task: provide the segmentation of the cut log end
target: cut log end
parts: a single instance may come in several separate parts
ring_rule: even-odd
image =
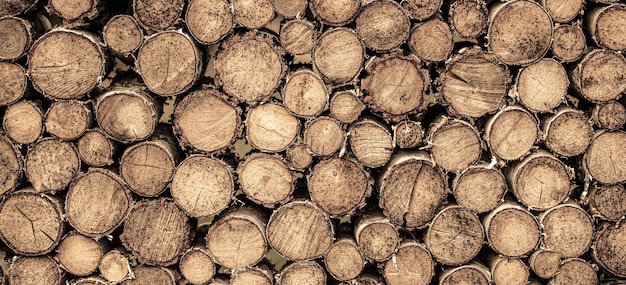
[[[528,266],[520,259],[511,259],[502,256],[498,256],[493,258],[490,262],[490,270],[494,283],[497,284],[523,285],[528,284],[530,274]]]
[[[326,268],[331,276],[340,281],[347,281],[355,278],[362,272],[366,262],[358,247],[357,243],[351,238],[340,238],[331,245],[328,251],[324,256],[324,261]]]
[[[451,29],[447,23],[440,19],[434,18],[413,27],[408,38],[407,43],[412,52],[420,59],[427,62],[440,62],[446,60],[451,54],[453,46],[453,37]]]
[[[294,72],[287,80],[282,91],[283,103],[287,109],[297,116],[302,117],[309,118],[318,116],[323,111],[326,109],[328,102],[328,91],[321,77],[310,70],[304,69]]]
[[[165,30],[175,24],[181,15],[185,4],[185,0],[163,1],[133,0],[132,3],[133,16],[138,20],[139,24],[147,30],[153,30],[160,31]]]
[[[283,48],[288,52],[294,55],[300,55],[310,53],[316,43],[318,35],[315,24],[311,22],[299,19],[294,19],[282,25],[280,32],[280,41]]]
[[[472,165],[478,161],[482,153],[481,141],[478,131],[468,123],[461,120],[444,117],[440,117],[439,119],[431,124],[428,137],[428,144],[431,148],[431,154],[436,165],[442,168],[446,171],[456,172],[461,171]]]
[[[340,26],[352,21],[361,7],[361,1],[357,0],[343,0],[330,2],[322,0],[309,0],[309,6],[311,11],[316,18],[325,23],[334,26]]]
[[[484,218],[483,222],[489,246],[496,252],[503,255],[511,257],[520,257],[528,255],[538,246],[540,239],[540,230],[539,225],[536,219],[531,213],[517,205],[506,203],[497,208]]]
[[[230,4],[227,0],[194,0],[189,2],[185,17],[185,22],[190,33],[199,43],[207,45],[217,43],[233,30],[235,23]]]
[[[599,131],[593,139],[588,149],[583,156],[583,166],[588,174],[594,179],[602,183],[611,184],[621,183],[626,181],[626,156],[623,150],[623,145],[626,144],[626,132],[622,131],[608,132]]]
[[[576,284],[587,285],[591,285],[598,284],[599,280],[595,268],[587,262],[581,259],[569,259],[563,261],[559,271],[551,280],[551,283],[557,285],[563,285],[572,284],[572,280],[576,280]]]
[[[530,110],[537,112],[547,112],[551,111],[564,101],[568,89],[569,83],[568,76],[564,67],[558,61],[551,59],[541,59],[541,60],[524,68],[518,75],[515,87],[516,96],[518,97],[520,102]]]
[[[559,155],[569,157],[581,154],[586,150],[591,142],[593,134],[593,128],[589,119],[585,114],[577,110],[568,108],[562,108],[555,114],[544,121],[543,132],[545,144],[548,148]]]
[[[65,0],[50,0],[46,8],[51,14],[56,15],[62,18],[65,22],[69,24],[74,23],[81,25],[84,21],[89,20],[95,19],[99,14],[99,10],[100,0],[92,0],[86,1],[76,2]]]
[[[130,278],[133,275],[131,267],[132,263],[127,254],[126,254],[119,250],[113,250],[106,253],[102,258],[98,267],[98,270],[103,277],[108,281],[114,283],[119,283]]]
[[[442,210],[431,222],[425,237],[425,243],[428,248],[435,259],[444,264],[456,266],[466,263],[472,259],[478,254],[482,247],[484,239],[483,228],[476,214],[459,206],[451,206]]]
[[[11,192],[17,188],[20,184],[23,173],[23,168],[24,160],[18,148],[6,136],[0,135],[0,161],[3,161],[3,166],[0,170],[0,196]]]
[[[7,108],[2,121],[2,127],[7,136],[17,143],[24,144],[30,144],[36,141],[43,134],[44,126],[44,114],[39,103],[31,101],[27,101],[23,100],[11,105]]]
[[[284,107],[275,103],[267,103],[255,107],[249,110],[246,119],[246,136],[249,142],[257,149],[267,152],[278,152],[284,150],[292,144],[298,136],[300,128],[300,121],[294,116]]]
[[[335,93],[330,102],[330,112],[331,116],[343,123],[349,124],[357,120],[361,113],[366,107],[365,105],[357,95],[355,91],[350,90],[346,91],[342,91]]]
[[[327,278],[326,273],[320,265],[314,261],[301,261],[292,263],[282,268],[277,278],[277,284],[286,285],[323,285],[327,284]]]
[[[376,0],[362,7],[358,15],[355,20],[356,26],[356,31],[361,37],[365,45],[369,48],[375,51],[389,51],[399,46],[408,39],[410,31],[410,22],[408,17],[400,5],[394,1],[384,0]]]
[[[486,32],[488,20],[488,10],[485,1],[481,0],[457,0],[451,4],[449,11],[448,17],[451,29],[455,34],[464,39],[473,39],[480,36]],[[430,1],[434,3],[438,1]]]
[[[599,103],[617,99],[626,88],[626,60],[623,55],[617,52],[608,50],[597,49],[587,53],[584,57],[573,71],[571,77],[575,87],[585,99],[595,103]]]
[[[313,52],[313,63],[316,69],[327,81],[340,84],[349,82],[355,78],[362,69],[365,57],[365,48],[359,37],[355,31],[347,28],[335,28],[327,31],[321,35],[317,42]]]
[[[459,267],[451,268],[443,272],[439,280],[439,285],[469,284],[487,285],[492,283],[490,273],[488,269],[484,265],[472,264],[470,265],[464,265]]]
[[[86,131],[79,139],[76,145],[80,158],[90,166],[99,167],[113,164],[113,157],[115,152],[116,146],[114,142],[107,138],[103,131],[99,129],[92,129]]]
[[[617,185],[598,187],[593,187],[589,195],[589,204],[591,212],[595,217],[599,217],[605,220],[616,222],[623,218],[626,214],[626,191],[623,186],[617,184]]]
[[[626,49],[626,39],[620,29],[626,24],[626,5],[620,3],[616,3],[611,5],[599,7],[591,10],[588,17],[589,17],[588,29],[594,42],[600,47],[620,51]]]
[[[615,225],[607,224],[596,233],[595,240],[593,246],[593,258],[602,268],[615,275],[622,278],[626,277],[626,263],[623,262],[626,255],[626,227]],[[571,271],[577,271],[575,269]]]
[[[352,152],[360,163],[368,167],[373,168],[380,167],[386,164],[389,160],[393,151],[393,140],[390,132],[386,126],[374,120],[364,119],[351,125],[349,129],[349,145]]]
[[[583,0],[569,0],[565,1],[545,0],[541,0],[540,3],[545,8],[547,12],[551,17],[554,22],[562,23],[566,23],[571,21],[577,16],[582,13],[583,6],[584,2]]]
[[[272,209],[277,204],[283,204],[291,200],[295,182],[295,175],[288,167],[286,163],[282,158],[272,155],[258,153],[247,156],[237,169],[237,174],[239,182],[239,186],[249,199],[256,203]]]
[[[346,134],[339,122],[334,119],[328,117],[320,116],[309,122],[304,129],[304,142],[315,156],[330,156],[338,151],[343,147],[346,140]]]
[[[520,158],[529,153],[531,149],[539,139],[539,129],[538,124],[534,116],[523,108],[516,106],[509,106],[496,113],[491,119],[487,121],[485,128],[485,139],[492,153],[499,158],[506,160],[515,160]]]
[[[70,184],[80,169],[81,163],[75,147],[72,143],[51,138],[46,138],[39,141],[30,148],[25,160],[25,172],[26,176],[37,192],[55,192],[61,190]]]
[[[276,12],[282,15],[286,18],[294,18],[298,16],[303,14],[308,6],[308,0],[272,0],[273,5]]]
[[[142,265],[137,267],[133,268],[133,271],[135,278],[124,281],[121,285],[149,285],[153,284],[174,285],[176,284],[176,278],[174,274],[171,270],[161,267],[155,267]]]
[[[477,213],[484,213],[495,209],[503,200],[508,188],[506,180],[504,176],[500,170],[494,168],[490,168],[484,166],[473,166],[463,171],[460,175],[456,177],[453,183],[452,192],[454,194],[455,200],[459,205]]]
[[[216,269],[215,265],[212,260],[209,252],[204,247],[193,247],[185,252],[182,256],[179,263],[179,268],[182,276],[192,284],[205,284],[213,279]]]
[[[151,141],[143,142],[133,145],[126,149],[120,160],[119,172],[121,177],[127,182],[131,190],[140,195],[151,197],[157,196],[163,192],[168,184],[171,180],[175,170],[177,155],[175,147],[164,140],[159,139],[155,139]]]
[[[73,140],[78,138],[83,135],[85,131],[89,128],[92,122],[92,112],[88,105],[79,101],[71,100],[69,101],[63,101],[55,102],[51,105],[46,114],[46,118],[44,124],[47,132],[58,138],[66,140]]]
[[[86,276],[98,269],[98,266],[104,254],[103,249],[98,242],[88,237],[75,233],[70,233],[63,238],[56,250],[56,259],[58,260],[65,270],[74,275],[81,276]]]
[[[424,131],[422,127],[421,122],[417,121],[407,120],[399,123],[393,127],[393,140],[395,145],[402,149],[416,148],[420,144],[421,144],[424,137]]]
[[[28,88],[28,78],[26,75],[26,70],[19,64],[7,62],[0,62],[0,75],[4,79],[0,83],[0,87],[3,91],[0,95],[0,106],[6,106],[15,103],[26,95]]]
[[[22,285],[30,284],[31,285],[60,285],[65,284],[64,279],[65,276],[63,271],[52,257],[43,256],[39,257],[18,257],[13,263],[7,274],[9,284]],[[32,273],[37,272],[37,275]]]
[[[425,246],[414,241],[405,241],[400,244],[397,251],[392,259],[386,261],[383,266],[382,274],[388,284],[392,285],[403,284],[425,285],[430,284],[435,272],[435,263]],[[413,266],[416,264],[420,264],[420,266]]]
[[[235,270],[231,275],[230,285],[245,285],[249,284],[266,285],[270,285],[274,284],[273,272],[269,268],[265,267],[251,267],[245,269],[239,270]]]
[[[561,260],[559,254],[554,251],[543,249],[539,249],[532,254],[529,259],[529,263],[530,267],[537,276],[544,279],[548,279],[553,277],[559,270],[561,264]]]
[[[423,21],[431,17],[439,11],[444,1],[442,0],[406,0],[401,2],[402,7],[406,12],[409,17],[414,20]]]
[[[258,29],[268,24],[274,17],[274,8],[271,0],[231,0],[232,9],[236,22],[245,27],[251,29]]]
[[[578,60],[585,52],[587,48],[585,34],[579,25],[574,24],[572,25],[559,25],[554,28],[553,36],[552,51],[555,56],[565,62],[572,62]]]
[[[143,41],[143,31],[136,20],[131,15],[116,15],[108,21],[103,30],[103,39],[107,47],[113,52],[125,57],[137,51]]]
[[[306,169],[311,165],[313,161],[313,157],[311,153],[306,145],[302,143],[298,144],[294,144],[286,150],[286,158],[289,163],[289,167],[296,170],[301,170],[301,171]]]
[[[395,253],[400,243],[400,237],[397,229],[387,218],[381,215],[374,214],[364,216],[354,225],[354,235],[360,250],[365,258],[374,262],[382,262],[391,258],[393,253]]]
[[[543,244],[548,248],[556,252],[564,259],[578,257],[585,253],[591,245],[594,233],[594,226],[591,216],[585,212],[582,208],[573,202],[557,206],[541,214],[539,219],[543,232]]]
[[[626,122],[626,108],[620,103],[616,101],[608,101],[608,102],[596,105],[592,112],[592,118],[595,124],[601,128],[613,131],[621,128]]]
[[[0,31],[6,39],[0,43],[0,59],[8,61],[13,61],[17,60],[26,54],[32,45],[34,36],[34,29],[31,23],[27,20],[11,16],[5,16],[0,18]]]

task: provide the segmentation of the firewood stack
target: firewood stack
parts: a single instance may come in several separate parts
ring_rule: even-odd
[[[626,5],[616,0],[515,0],[506,2],[478,0],[125,0],[0,0],[0,119],[0,285],[209,284],[309,285],[450,284],[626,284],[626,225],[620,223],[626,215],[626,103],[622,96],[626,89]]]

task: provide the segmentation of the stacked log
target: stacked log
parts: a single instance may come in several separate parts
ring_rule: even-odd
[[[626,144],[626,36],[626,5],[615,0],[524,0],[502,1],[468,0],[220,0],[124,1],[2,0],[0,12],[0,112],[0,285],[43,284],[97,285],[192,284],[334,285],[475,284],[622,284],[626,282]]]

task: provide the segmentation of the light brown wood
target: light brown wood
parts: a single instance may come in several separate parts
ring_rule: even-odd
[[[405,120],[393,126],[392,125],[393,135],[393,145],[397,145],[400,149],[410,148],[414,148],[418,146],[422,141],[424,137],[424,131],[420,121]]]
[[[622,225],[606,224],[599,228],[595,235],[595,239],[592,248],[594,261],[605,270],[619,277],[626,278],[626,264],[623,262],[626,255],[626,227]]]
[[[10,193],[20,185],[23,172],[24,159],[19,149],[4,135],[0,135],[0,160],[4,166],[0,168],[0,196]]]
[[[78,276],[86,276],[97,270],[104,253],[103,244],[86,236],[74,232],[70,232],[64,237],[56,249],[56,257],[63,269],[72,274]]]
[[[205,284],[212,279],[216,271],[216,267],[211,258],[210,254],[205,247],[197,247],[197,246],[189,249],[183,254],[179,262],[179,266],[181,274],[190,284]]]
[[[441,92],[437,94],[438,101],[443,105],[448,107],[448,113],[452,115],[457,115],[465,117],[480,117],[486,114],[494,113],[505,105],[505,96],[506,96],[511,78],[506,65],[500,64],[492,54],[485,53],[481,48],[474,46],[475,47],[460,50],[458,54],[453,56],[446,64],[446,68],[441,77]]]
[[[236,270],[231,273],[230,285],[245,285],[249,284],[266,285],[270,285],[274,284],[274,278],[273,271],[264,265],[263,267],[251,267],[239,270]]]
[[[0,240],[14,252],[20,255],[30,256],[43,255],[52,251],[58,244],[64,231],[63,212],[59,202],[53,197],[43,194],[37,193],[31,188],[25,188],[12,194],[4,199],[0,206]]]
[[[72,143],[52,138],[47,138],[40,140],[29,148],[25,161],[25,174],[29,181],[37,192],[56,192],[61,190],[69,185],[79,171],[81,163],[75,147]]]
[[[95,238],[100,238],[109,234],[122,224],[129,212],[133,206],[133,200],[128,187],[121,178],[112,172],[104,169],[96,168],[91,168],[87,173],[81,174],[73,181],[69,188],[65,201],[65,214],[70,225],[80,233]],[[97,193],[92,189],[98,189]],[[93,202],[98,200],[98,204]]]
[[[532,253],[539,245],[541,234],[538,222],[535,216],[518,204],[510,201],[506,201],[484,217],[482,223],[483,224],[489,245],[495,252],[506,256],[514,258],[526,256]]]
[[[484,138],[492,154],[499,158],[506,160],[516,160],[528,154],[539,139],[539,129],[538,122],[532,114],[522,107],[518,105],[511,105],[502,109],[488,119],[485,124]]]
[[[543,249],[538,249],[531,255],[529,259],[529,263],[530,267],[535,274],[539,277],[544,279],[548,279],[553,277],[559,270],[561,264],[561,260],[559,254],[551,250]]]
[[[332,217],[339,217],[352,214],[357,210],[365,206],[365,199],[370,196],[374,182],[367,171],[359,164],[353,160],[334,157],[319,162],[313,167],[307,179],[307,185],[312,201],[322,210]]]
[[[229,148],[242,133],[242,127],[241,110],[233,100],[229,100],[226,95],[213,86],[202,86],[201,88],[188,94],[180,101],[176,103],[173,118],[173,129],[178,138],[180,144],[183,148],[187,149],[191,148],[199,151],[211,153],[218,153]]]
[[[316,43],[318,36],[317,28],[313,22],[300,19],[294,19],[283,24],[280,30],[280,41],[283,48],[288,52],[294,55],[301,55],[310,53]],[[284,2],[288,1],[282,0]]]
[[[249,29],[255,29],[260,28],[268,24],[274,17],[274,8],[271,0],[231,0],[230,2],[232,6],[234,17],[237,23]]]
[[[277,284],[284,285],[327,285],[327,276],[325,271],[319,264],[314,261],[298,261],[283,267],[276,278]]]
[[[273,5],[276,12],[280,14],[285,18],[294,18],[298,16],[303,14],[308,6],[308,0],[272,0]]]
[[[91,126],[93,114],[90,107],[87,103],[76,100],[70,100],[68,101],[63,101],[53,102],[51,106],[47,110],[44,123],[46,131],[56,137],[65,140],[74,140],[82,136],[87,129]]]
[[[102,258],[98,267],[98,270],[103,277],[108,281],[117,284],[135,276],[132,270],[132,266],[136,265],[132,258],[129,257],[128,254],[123,251],[118,249],[114,249],[106,253]]]
[[[357,120],[366,107],[365,105],[357,95],[357,93],[353,90],[347,90],[341,91],[335,93],[332,98],[329,107],[331,116],[343,123],[349,124]]]
[[[98,167],[114,164],[113,158],[116,148],[116,143],[108,138],[106,136],[102,130],[96,128],[88,130],[80,137],[76,145],[78,153],[83,162],[91,166]]]
[[[320,113],[326,109],[328,102],[328,91],[321,77],[312,71],[307,69],[302,69],[291,74],[287,79],[282,91],[282,97],[283,103],[288,110],[296,116],[308,118],[317,117]]]
[[[106,55],[103,49],[103,45],[97,37],[84,31],[56,28],[41,36],[33,45],[28,56],[28,74],[35,89],[48,98],[55,100],[76,99],[82,97],[93,89],[105,75],[106,69]]]
[[[313,161],[313,157],[310,151],[307,146],[303,143],[297,143],[292,145],[286,149],[286,159],[288,163],[289,168],[301,171],[307,169],[311,165]]]
[[[112,17],[106,24],[103,29],[103,40],[106,45],[112,52],[122,56],[122,57],[126,57],[136,52],[142,44],[144,38],[143,31],[136,19],[129,15],[120,14]]]
[[[323,1],[325,0],[309,0],[309,7],[314,16],[319,20],[326,24],[333,26],[342,26],[353,20],[357,13],[361,8],[361,1],[357,0]]]
[[[109,283],[104,279],[100,277],[95,276],[91,276],[91,277],[80,278],[72,280],[67,284],[71,285],[108,285]]]
[[[40,0],[9,0],[3,1],[0,5],[0,15],[6,15],[13,16],[21,14],[26,12],[34,8],[39,1]]]
[[[421,152],[398,153],[392,157],[379,180],[379,206],[394,224],[403,226],[410,229],[426,227],[438,212],[439,208],[445,201],[447,197],[447,179],[442,171],[434,165],[427,153]]]
[[[173,176],[170,188],[170,192],[176,203],[186,214],[197,218],[215,215],[227,208],[233,196],[235,184],[233,174],[233,170],[224,162],[218,159],[202,155],[192,155],[179,164]]]
[[[132,5],[133,16],[137,19],[139,23],[144,29],[160,31],[165,30],[173,25],[178,21],[182,14],[185,3],[185,0],[163,1],[133,0]]]
[[[253,104],[259,101],[264,101],[268,99],[276,88],[280,85],[281,81],[285,75],[287,68],[283,57],[286,52],[274,43],[276,38],[268,34],[255,32],[249,32],[242,35],[236,35],[229,38],[222,42],[214,63],[214,67],[216,72],[216,81],[226,93],[238,100],[246,103]]]
[[[626,60],[623,55],[617,52],[608,50],[595,49],[586,54],[571,73],[571,78],[572,82],[583,98],[595,103],[605,102],[610,100],[617,99],[626,88]]]
[[[465,121],[442,116],[437,119],[430,125],[428,133],[427,144],[430,148],[431,155],[435,164],[446,171],[455,172],[461,171],[474,164],[478,161],[482,153],[482,143],[478,132],[472,125]]]
[[[363,119],[352,124],[348,130],[349,136],[349,145],[352,152],[359,162],[368,167],[375,168],[385,165],[389,160],[392,154],[394,146],[391,134],[387,126],[375,120],[369,119]]]
[[[40,102],[23,100],[15,103],[6,108],[2,121],[2,127],[7,136],[17,143],[22,144],[30,144],[36,141],[43,134],[44,126],[44,114]]]
[[[420,21],[426,20],[436,14],[440,9],[444,1],[442,0],[402,0],[401,4],[408,16],[412,19]]]
[[[260,153],[255,153],[245,157],[245,159],[241,162],[237,168],[237,173],[239,184],[239,188],[245,193],[246,197],[255,203],[268,208],[274,208],[276,204],[283,204],[291,200],[295,185],[296,176],[289,168],[284,159],[279,156]]]
[[[254,148],[267,152],[278,152],[284,150],[292,144],[298,136],[300,129],[300,121],[294,116],[283,106],[275,103],[267,103],[249,109],[246,118],[246,138]]]
[[[381,276],[370,273],[365,273],[352,280],[340,283],[340,285],[383,285],[385,284],[384,280]]]
[[[461,265],[466,263],[473,259],[480,251],[484,242],[484,238],[483,227],[477,215],[471,211],[460,206],[454,205],[450,205],[439,212],[432,221],[424,238],[425,245],[436,260],[443,264],[455,266]]]
[[[12,104],[23,98],[27,93],[29,89],[28,84],[28,79],[26,75],[26,70],[20,65],[16,63],[4,62],[0,62],[0,75],[3,79],[0,83],[0,89],[4,90],[0,95],[0,106],[4,106]]]
[[[315,68],[327,82],[340,84],[352,81],[359,73],[362,70],[365,57],[365,46],[355,31],[347,28],[336,28],[325,31],[319,38],[314,48],[312,59]]]
[[[307,123],[303,131],[304,142],[313,155],[320,156],[330,156],[332,155],[344,147],[346,140],[346,133],[339,122],[331,117],[320,116],[308,122]]]
[[[560,160],[543,150],[539,150],[527,156],[521,161],[512,166],[507,174],[507,178],[512,188],[512,192],[519,201],[530,209],[539,211],[543,211],[553,207],[565,201],[569,195],[573,171]]]
[[[448,14],[448,20],[453,33],[463,39],[474,39],[480,36],[486,32],[488,21],[488,11],[487,6],[484,0],[458,0],[453,2],[450,6]],[[429,1],[433,3],[438,1]]]
[[[364,102],[368,103],[371,110],[382,115],[384,119],[394,121],[399,121],[408,117],[406,116],[426,109],[428,98],[428,93],[430,82],[427,70],[423,68],[418,59],[412,56],[403,56],[396,54],[390,54],[379,57],[375,57],[369,61],[365,68],[369,75],[361,80],[362,91],[367,95],[364,99]]]
[[[0,32],[5,36],[4,40],[0,44],[0,59],[7,61],[13,61],[17,60],[26,54],[30,48],[33,42],[33,39],[36,35],[33,25],[27,20],[18,17],[8,16],[0,17]]]
[[[518,74],[515,86],[514,92],[520,103],[533,112],[550,112],[565,100],[569,84],[569,80],[566,70],[560,63],[553,59],[544,58],[537,62],[524,67]]]
[[[550,284],[559,285],[570,285],[574,284],[579,285],[593,285],[599,283],[598,277],[596,271],[593,266],[584,260],[575,258],[576,259],[568,259],[563,261],[559,271],[555,276],[551,279]]]
[[[397,251],[391,259],[386,261],[382,270],[382,274],[388,285],[398,285],[405,284],[424,285],[431,284],[431,280],[435,273],[435,264],[428,250],[424,245],[420,244],[415,241],[409,240],[401,242]]]
[[[552,21],[546,10],[537,3],[532,1],[521,0],[502,3],[491,8],[491,12],[488,32],[487,36],[489,40],[489,48],[499,60],[506,64],[513,65],[526,65],[535,62],[545,55],[550,46],[552,37]]]
[[[619,51],[626,49],[626,37],[623,35],[626,30],[624,30],[624,25],[626,25],[626,5],[620,3],[616,3],[608,6],[600,6],[588,12],[587,16],[589,21],[587,26],[589,33],[594,41],[599,47]]]
[[[261,217],[260,213],[250,208],[240,208],[226,214],[211,225],[206,236],[206,246],[210,254],[216,263],[231,269],[243,269],[254,265],[261,261],[265,256],[268,249],[265,233],[265,220]]]
[[[347,281],[356,278],[363,271],[366,261],[360,251],[356,242],[352,236],[344,237],[339,237],[331,246],[323,258],[325,266],[329,274],[335,279],[341,281]]]
[[[591,142],[593,134],[593,128],[590,120],[584,113],[579,110],[567,107],[563,107],[558,109],[556,113],[543,121],[543,139],[547,147],[554,152],[559,155],[568,157],[578,155],[584,152],[588,147]]]
[[[490,272],[484,265],[476,263],[470,263],[470,264],[452,268],[448,269],[441,274],[439,280],[439,285],[469,284],[485,285],[492,284]]]
[[[333,242],[334,230],[330,219],[327,214],[317,207],[311,201],[305,200],[303,201],[294,201],[280,207],[272,213],[268,223],[266,233],[268,242],[273,249],[286,259],[295,261],[312,259],[323,256],[328,250]]]
[[[191,35],[200,43],[206,45],[217,43],[230,33],[234,27],[235,23],[233,14],[230,3],[226,0],[193,0],[189,2],[185,15],[185,23]]]
[[[180,94],[189,90],[199,78],[202,71],[202,57],[199,49],[191,37],[181,31],[170,31],[159,32],[147,37],[139,49],[135,63],[137,72],[140,74],[146,86],[154,93],[163,96],[171,96]]]
[[[397,229],[388,218],[378,213],[369,213],[361,216],[354,224],[354,235],[360,250],[365,258],[373,262],[382,262],[392,258],[393,253],[395,253],[400,243],[400,237]]]
[[[610,101],[600,104],[596,104],[592,111],[592,119],[595,125],[601,128],[613,131],[620,129],[626,122],[626,108],[620,103],[616,101]]]
[[[495,284],[524,285],[528,283],[530,272],[528,266],[520,259],[513,259],[499,255],[495,255],[491,256],[488,256],[488,261],[492,279]]]
[[[408,17],[400,5],[396,2],[388,0],[376,0],[362,7],[355,20],[356,26],[356,31],[362,39],[366,46],[374,51],[381,52],[393,50],[398,47],[408,38],[410,30],[410,22]]]
[[[616,222],[623,218],[626,214],[626,191],[622,185],[618,184],[617,185],[605,186],[596,186],[592,187],[588,195],[588,201],[590,213],[595,217],[605,220]]]
[[[128,185],[132,191],[142,196],[153,197],[160,195],[172,179],[178,160],[179,154],[172,142],[157,136],[148,141],[141,142],[128,147],[124,152],[119,161],[119,171],[120,175]]]
[[[133,268],[135,279],[129,279],[123,282],[122,285],[152,285],[156,284],[171,285],[175,285],[177,280],[175,276],[171,270],[161,267],[154,267],[150,266],[140,265],[140,266]]]
[[[55,15],[63,19],[64,24],[69,26],[76,25],[86,25],[85,22],[95,19],[99,16],[102,4],[99,0],[91,0],[76,2],[68,0],[50,0],[45,8],[50,14]]]
[[[411,51],[421,60],[428,62],[440,62],[448,59],[452,51],[453,45],[453,37],[451,29],[448,23],[438,18],[434,18],[414,26],[411,30],[407,43]]]
[[[623,147],[626,142],[626,132],[622,131],[609,132],[607,131],[597,131],[589,147],[583,157],[582,165],[586,173],[594,179],[602,183],[609,184],[621,183],[626,181],[626,153],[623,152]]]
[[[485,163],[480,163],[474,166],[471,166],[461,172],[454,180],[452,186],[452,190],[456,203],[465,208],[478,213],[483,213],[488,212],[496,208],[504,200],[504,196],[508,190],[508,186],[505,178],[499,168],[491,168]]]
[[[144,200],[137,202],[124,222],[123,231],[119,236],[122,243],[138,260],[141,264],[152,265],[168,266],[176,263],[183,252],[190,246],[191,226],[188,218],[185,214],[171,199],[161,198],[152,200]],[[136,278],[140,274],[135,270],[134,270]]]
[[[565,62],[572,62],[578,60],[585,52],[587,48],[586,37],[582,29],[579,24],[571,24],[569,25],[556,25],[553,32],[552,51],[555,57]]]
[[[558,253],[562,259],[577,257],[581,256],[588,250],[591,245],[594,233],[594,225],[590,215],[585,212],[575,201],[570,201],[566,203],[559,205],[540,214],[538,218],[543,232],[543,244],[548,248]]]
[[[539,3],[545,8],[547,13],[551,16],[551,18],[554,22],[561,23],[566,23],[571,21],[577,16],[582,13],[584,1],[582,0],[568,0],[564,1],[546,0],[540,0]]]
[[[8,281],[10,285],[60,285],[64,284],[65,274],[63,270],[59,266],[50,256],[41,256],[39,257],[17,257],[12,263],[10,268],[7,273]]]

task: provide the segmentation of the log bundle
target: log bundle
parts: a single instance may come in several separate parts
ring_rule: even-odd
[[[626,284],[626,71],[626,4],[613,0],[523,0],[501,1],[473,0],[121,0],[0,0],[0,138],[0,285],[69,285],[240,284],[280,285],[561,284]]]

